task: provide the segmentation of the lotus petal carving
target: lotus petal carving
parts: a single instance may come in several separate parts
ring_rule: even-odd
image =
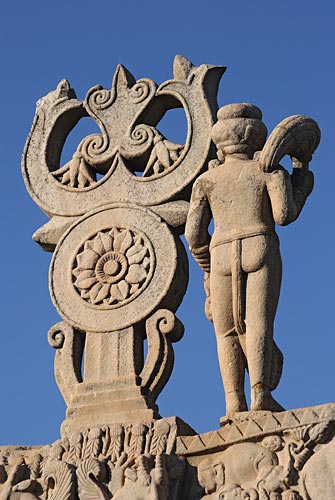
[[[83,247],[76,256],[73,272],[74,280],[74,286],[84,300],[94,305],[117,306],[130,299],[141,291],[150,278],[152,268],[151,261],[151,245],[145,236],[127,228],[113,228],[105,232],[101,231],[92,238],[86,241]]]

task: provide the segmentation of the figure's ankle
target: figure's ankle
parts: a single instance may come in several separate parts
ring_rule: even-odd
[[[232,416],[234,413],[248,410],[244,392],[243,390],[234,390],[226,393],[225,397],[226,401],[226,416]]]
[[[251,410],[255,411],[260,410],[264,410],[269,397],[271,395],[269,387],[263,384],[259,383],[257,383],[251,387]]]
[[[274,399],[268,386],[264,384],[258,383],[251,387],[251,410],[253,411],[266,410],[275,412],[284,411],[284,408]]]

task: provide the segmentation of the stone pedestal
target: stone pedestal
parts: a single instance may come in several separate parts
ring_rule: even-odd
[[[143,338],[132,326],[120,331],[97,333],[86,332],[84,364],[84,382],[76,385],[71,401],[66,414],[66,420],[62,426],[62,433],[74,432],[86,426],[95,427],[122,422],[127,423],[140,422],[147,424],[159,417],[157,406],[141,384],[140,374],[143,368]]]

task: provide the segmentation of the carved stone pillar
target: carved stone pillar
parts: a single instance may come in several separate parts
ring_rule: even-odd
[[[183,57],[177,55],[174,65],[174,79],[157,86],[151,79],[136,80],[122,65],[118,66],[110,90],[97,86],[90,89],[84,101],[79,101],[67,81],[62,81],[56,89],[38,102],[36,115],[23,157],[23,173],[30,195],[52,219],[35,233],[34,238],[45,249],[54,252],[50,268],[49,281],[52,300],[63,321],[49,331],[49,342],[56,348],[55,367],[56,379],[68,407],[62,430],[63,437],[85,428],[138,422],[145,425],[160,417],[155,401],[169,378],[173,365],[172,343],[182,338],[183,328],[175,313],[187,288],[188,266],[186,254],[178,235],[183,231],[188,209],[189,187],[212,155],[211,130],[217,110],[216,95],[217,87],[224,68],[205,65],[195,67]],[[163,136],[156,127],[167,110],[183,106],[188,123],[188,130],[185,144],[175,144]],[[90,116],[100,127],[101,133],[83,138],[69,163],[60,166],[61,151],[67,135],[83,116]],[[148,352],[144,360],[143,343],[147,338]]]

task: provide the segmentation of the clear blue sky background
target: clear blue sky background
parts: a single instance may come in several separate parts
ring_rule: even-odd
[[[175,54],[184,54],[196,64],[209,63],[229,66],[220,86],[219,103],[252,102],[263,110],[264,120],[270,130],[287,115],[302,113],[317,119],[322,131],[322,141],[312,164],[316,179],[315,188],[299,220],[287,228],[280,229],[284,276],[279,309],[276,321],[276,338],[285,355],[284,375],[275,396],[288,409],[333,401],[334,397],[334,223],[335,170],[334,165],[335,5],[333,1],[289,0],[274,1],[258,0],[192,2],[183,0],[160,3],[151,1],[41,1],[31,0],[27,2],[6,2],[2,7],[0,26],[2,123],[1,150],[1,307],[0,375],[1,382],[0,444],[32,444],[51,442],[59,437],[59,426],[65,415],[65,407],[53,377],[53,350],[47,343],[47,330],[59,319],[49,297],[47,275],[51,255],[42,251],[31,239],[32,233],[46,221],[46,217],[28,196],[21,177],[20,166],[21,151],[33,119],[36,101],[55,87],[61,78],[67,78],[81,99],[91,86],[101,82],[108,89],[117,64],[122,63],[137,77],[151,77],[158,83],[172,77],[172,65]],[[174,372],[158,402],[163,416],[178,415],[201,432],[216,428],[225,409],[212,326],[203,315],[202,273],[191,261],[189,289],[178,314],[185,325],[185,338],[175,346],[176,360]],[[163,129],[172,140],[184,140],[185,124],[180,114],[176,113],[176,122],[167,120]]]

